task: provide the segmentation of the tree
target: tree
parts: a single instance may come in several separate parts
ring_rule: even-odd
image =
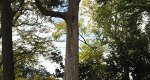
[[[13,36],[16,36],[13,39],[13,44],[14,58],[15,74],[15,78],[20,80],[21,78],[25,79],[29,78],[34,79],[32,78],[36,79],[35,77],[36,75],[40,77],[40,79],[47,79],[51,76],[56,76],[53,74],[48,73],[44,67],[40,67],[40,66],[37,68],[37,65],[40,65],[38,59],[39,59],[39,56],[43,56],[44,59],[49,60],[52,62],[56,62],[58,64],[62,64],[62,59],[63,59],[61,55],[60,56],[60,51],[52,44],[51,35],[45,36],[42,35],[45,34],[49,34],[50,29],[49,28],[48,26],[45,26],[39,23],[40,24],[31,25],[29,24],[32,23],[34,23],[34,21],[32,22],[29,17],[26,16],[26,18],[24,16],[24,20],[25,19],[27,18],[30,21],[30,23],[29,23],[24,24],[17,27],[13,28]],[[22,15],[32,15],[30,11],[29,13]],[[36,17],[35,16],[31,18],[33,19],[32,20]],[[29,21],[25,20],[26,21],[28,22]],[[1,73],[3,72],[1,71],[0,71]],[[21,20],[20,22],[22,22]],[[36,29],[35,27],[36,25]]]
[[[66,53],[65,66],[65,71],[64,80],[78,80],[79,78],[78,73],[79,75],[78,62],[79,61],[78,58],[79,51],[78,48],[78,34],[79,36],[78,29],[78,13],[80,0],[70,0],[66,1],[68,2],[68,8],[67,12],[58,12],[54,11],[51,9],[47,10],[46,7],[43,7],[41,2],[39,0],[35,0],[36,5],[40,11],[42,13],[46,16],[57,17],[64,19],[66,23],[67,31],[66,49]],[[56,5],[50,5],[50,7],[54,7]],[[57,4],[57,1],[56,3],[54,2],[53,4]],[[60,1],[62,0],[58,0]]]
[[[147,68],[150,64],[149,58],[150,60],[149,51],[149,25],[149,20],[146,24],[146,26],[141,26],[145,21],[143,20],[143,16],[145,16],[149,18],[149,1],[145,0],[141,1],[140,0],[134,1],[126,1],[120,0],[114,1],[116,0],[112,1],[108,1],[107,4],[100,6],[97,11],[97,16],[98,17],[94,18],[98,23],[98,28],[103,29],[103,30],[100,35],[100,33],[95,33],[97,34],[97,38],[101,39],[103,43],[107,45],[110,49],[110,53],[105,60],[106,60],[107,70],[105,71],[109,72],[108,76],[106,76],[110,79],[125,80],[129,80],[131,76],[134,80],[140,79],[149,79],[149,72],[145,71],[145,69],[150,70]],[[144,29],[144,30],[142,29],[143,27]]]
[[[12,41],[12,24],[13,16],[12,12],[13,13],[11,9],[11,0],[2,0],[2,13],[1,18],[2,34],[2,55],[3,71],[3,78],[1,79],[6,80],[15,80],[14,71],[14,67],[13,56]]]
[[[27,76],[28,74],[32,75],[39,71],[40,74],[40,71],[35,69],[33,65],[32,66],[31,68],[31,63],[32,61],[34,65],[35,62],[36,64],[37,58],[35,59],[38,55],[45,55],[46,59],[52,59],[52,61],[59,63],[57,64],[61,63],[62,58],[59,54],[61,53],[59,52],[57,52],[53,51],[51,55],[51,56],[48,57],[49,53],[51,53],[51,52],[50,45],[49,48],[48,52],[49,51],[46,55],[46,50],[45,50],[45,54],[38,54],[41,52],[39,51],[44,52],[43,49],[45,49],[44,45],[44,43],[48,43],[49,41],[47,41],[44,39],[37,41],[39,38],[40,37],[35,37],[37,38],[33,39],[33,42],[34,40],[36,45],[35,45],[31,43],[29,44],[34,45],[35,49],[34,47],[33,52],[28,50],[26,48],[22,53],[22,51],[25,47],[26,46],[22,46],[18,48],[14,49],[16,54],[15,54],[14,58],[15,60],[15,71],[16,73],[16,68],[20,67],[20,69],[21,71],[15,75]],[[3,34],[5,30],[3,29],[9,28],[5,31],[8,32],[10,32],[7,30],[11,29],[11,35],[12,33],[12,28],[9,27],[16,26],[14,27],[20,26],[25,24],[30,25],[34,25],[39,23],[37,23],[31,24],[26,21],[22,22],[21,21],[23,20],[20,20],[20,16],[25,13],[25,12],[29,10],[29,11],[32,10],[28,7],[25,6],[28,5],[32,5],[30,1],[28,1],[24,3],[25,0],[18,0],[20,1],[14,0],[16,1],[10,1],[9,3],[7,2],[9,5],[7,5],[6,8],[9,6],[10,11],[9,9],[7,12],[1,11],[5,13],[4,14],[2,12],[2,16],[5,14],[7,14],[8,11],[12,12],[8,14],[8,18],[6,15],[6,17],[4,16],[4,18],[11,19],[7,21],[9,22],[10,20],[10,23],[8,23],[12,26],[6,27],[2,27],[2,29],[3,33],[2,31]],[[6,64],[3,62],[3,68],[6,68],[4,69],[2,70],[5,70],[9,67],[11,68],[9,69],[7,69],[8,70],[3,72],[6,73],[13,75],[14,77],[14,69],[12,69],[14,67],[10,67],[13,66],[14,64],[14,63],[10,64],[9,63],[9,62],[6,63]],[[5,80],[11,80],[14,78],[9,75],[7,75],[5,73],[4,79]],[[5,59],[3,56],[4,61],[7,61],[7,60],[11,61],[10,63],[14,61],[6,58],[8,58],[8,56],[5,56]],[[12,43],[12,35],[7,40],[10,40]],[[31,37],[33,37],[30,33],[29,35],[25,33],[25,36],[27,36],[27,35]],[[25,40],[25,38],[23,43],[27,43],[25,42],[29,40],[31,39],[29,39]],[[23,55],[27,54],[28,52],[30,55],[30,56],[26,55],[26,56]],[[12,55],[9,57],[13,59],[13,55],[9,54],[10,55]],[[27,73],[26,72],[26,70],[32,71],[28,73]],[[36,54],[34,55],[29,53],[32,53],[30,52],[34,53],[35,52]],[[4,66],[5,65],[7,65],[5,64],[9,65],[8,64],[11,65],[11,66],[6,66],[8,67]],[[4,22],[3,19],[4,21],[3,17],[2,18],[2,23]],[[25,72],[26,74],[23,75],[21,75]],[[28,17],[29,16],[25,14],[25,16],[26,16]],[[10,46],[10,44],[9,45],[11,48],[12,50],[12,46]],[[25,58],[20,58],[21,56]],[[47,42],[41,42],[44,41],[44,40]],[[23,37],[24,37],[22,33],[21,33]],[[33,72],[33,74],[29,74],[31,73]],[[41,74],[45,75],[42,73],[41,73]],[[11,8],[10,6],[11,3]],[[4,38],[6,41],[5,37]],[[37,40],[35,39],[38,38]],[[14,44],[16,45],[15,42]],[[17,62],[20,61],[19,63]],[[11,41],[10,39],[11,37]],[[18,49],[19,51],[17,51]],[[21,52],[19,52],[20,50]],[[28,56],[28,58],[26,57]],[[9,41],[8,42],[9,44]],[[50,44],[52,43],[49,43]],[[53,47],[54,49],[54,46]],[[40,48],[42,49],[39,49]],[[26,61],[23,61],[24,60]],[[30,61],[31,59],[31,62]],[[25,62],[27,63],[24,63]],[[8,79],[5,79],[6,78]]]
[[[21,4],[17,4],[17,6],[15,2],[15,5],[11,5],[11,4],[16,1],[13,1],[9,0],[5,1],[6,0],[1,0],[0,4],[1,6],[1,25],[2,27],[0,36],[1,34],[2,36],[2,56],[3,72],[3,80],[13,80],[15,79],[14,74],[14,68],[13,64],[14,66],[13,58],[12,39],[12,30],[14,15],[16,15],[18,11],[19,11],[21,7],[24,2],[24,0],[21,0],[17,2]],[[12,9],[13,6],[13,11]]]

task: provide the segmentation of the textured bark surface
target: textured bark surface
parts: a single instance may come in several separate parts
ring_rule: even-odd
[[[69,0],[69,5],[70,3],[69,9],[67,13],[66,19],[67,31],[66,51],[65,65],[65,69],[64,80],[79,80],[79,71],[78,67],[79,59],[79,48],[78,37],[79,33],[78,28],[78,17],[79,5],[79,1],[77,0]]]
[[[67,22],[67,38],[66,47],[66,51],[65,66],[65,71],[64,80],[78,80],[78,71],[79,73],[78,68],[78,26],[76,25],[76,21],[73,21],[71,20]]]
[[[11,9],[10,4],[11,4],[11,0],[2,0],[2,13],[1,17],[2,15],[1,19],[2,35],[2,58],[3,70],[3,74],[2,79],[5,80],[15,80],[14,73],[14,68],[13,57],[12,42],[12,20],[13,18]]]
[[[57,17],[64,19],[66,22],[67,32],[66,51],[65,66],[65,71],[64,78],[62,79],[67,80],[79,80],[79,70],[78,66],[79,60],[79,47],[78,38],[79,34],[78,27],[78,18],[79,6],[80,0],[68,0],[69,5],[68,7],[68,11],[66,12],[57,12],[45,9],[42,5],[40,1],[41,0],[35,0],[35,3],[40,12],[46,16]]]

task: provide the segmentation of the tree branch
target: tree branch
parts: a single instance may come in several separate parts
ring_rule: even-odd
[[[42,14],[46,16],[57,17],[61,18],[66,19],[66,12],[58,12],[50,10],[48,10],[42,6],[41,2],[39,0],[35,0],[35,3],[37,7]]]
[[[14,15],[17,13],[22,6],[25,0],[22,0],[19,6],[15,12],[14,11]]]
[[[89,44],[87,42],[85,38],[80,34],[79,35],[83,40],[80,39],[78,40],[85,44],[92,49],[94,48]]]

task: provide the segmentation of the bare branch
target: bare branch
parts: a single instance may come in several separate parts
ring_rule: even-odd
[[[80,36],[83,40],[80,39],[78,40],[85,44],[90,48],[93,50],[95,50],[95,47],[91,46],[93,45],[88,44],[85,38],[80,34],[79,33]]]
[[[87,42],[84,37],[80,34],[78,35],[84,40],[79,39],[79,41],[83,42],[85,44],[89,47],[91,48],[93,47],[89,44]]]

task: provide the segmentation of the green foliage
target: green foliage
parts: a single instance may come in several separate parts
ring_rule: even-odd
[[[127,80],[129,79],[129,75],[132,76],[133,79],[149,79],[149,73],[143,69],[146,68],[147,70],[147,66],[150,64],[149,61],[150,56],[149,55],[149,46],[148,48],[149,42],[149,32],[145,32],[145,29],[149,26],[143,26],[143,15],[145,15],[149,18],[150,17],[146,14],[149,13],[148,9],[149,5],[149,1],[144,0],[143,2],[141,1],[136,1],[112,0],[111,2],[107,2],[107,4],[105,5],[103,5],[96,10],[97,15],[94,19],[98,22],[98,28],[102,29],[102,33],[94,33],[96,34],[98,39],[100,39],[103,43],[103,44],[108,46],[108,48],[110,48],[109,54],[105,60],[106,62],[106,72],[108,72],[107,78],[112,79],[122,80]],[[101,31],[96,31],[99,32]]]
[[[66,34],[66,24],[63,20],[62,22],[57,22],[55,25],[55,33],[54,31],[52,35],[55,40],[60,40],[61,37],[65,34]]]
[[[91,19],[92,16],[96,16],[94,15],[95,14],[91,15],[93,10],[94,11],[96,10],[98,6],[97,3],[94,2],[90,0],[86,1],[88,0],[83,0],[82,3],[83,6],[80,8],[82,8],[81,10],[81,14],[83,17],[83,18],[81,17],[80,21],[82,22],[80,28],[79,27],[80,31],[80,35],[81,37],[80,41],[84,43],[80,46],[79,63],[79,71],[80,75],[79,73],[80,80],[100,80],[104,79],[106,74],[105,69],[105,65],[103,63],[103,54],[104,50],[102,45],[100,41],[101,40],[99,40],[95,38],[95,34],[93,35],[97,29],[94,25],[96,25],[94,21],[93,23],[93,19]]]
[[[15,68],[16,78],[33,78],[37,75],[40,76],[40,79],[47,79],[52,75],[48,72],[47,72],[45,68],[41,66],[38,67],[39,63],[39,57],[42,56],[46,59],[52,62],[55,62],[59,64],[62,63],[62,55],[61,57],[60,52],[52,43],[51,36],[46,33],[48,32],[49,29],[46,29],[47,27],[41,25],[37,25],[36,24],[37,28],[33,27],[36,25],[32,26],[23,26],[23,25],[14,29],[15,33],[15,37],[18,38],[14,40],[14,49],[15,57],[14,55],[15,63]],[[46,35],[47,34],[47,37]]]
[[[150,36],[149,29],[149,5],[147,4],[150,4],[148,0],[127,1],[121,0],[106,0],[106,3],[102,0],[99,4],[99,6],[94,5],[96,7],[93,7],[93,3],[92,4],[89,0],[88,2],[83,2],[84,6],[83,12],[82,15],[89,16],[87,17],[92,17],[94,21],[93,21],[94,26],[89,24],[89,29],[86,25],[85,29],[83,26],[81,29],[84,33],[88,30],[92,31],[96,37],[95,41],[101,43],[99,44],[97,43],[93,45],[91,45],[89,41],[85,39],[85,41],[83,41],[87,44],[81,46],[80,59],[80,63],[79,67],[80,71],[80,79],[83,80],[83,79],[88,80],[127,80],[131,77],[136,80],[140,79],[144,80],[148,80],[149,79],[149,75],[150,73],[148,71],[150,68],[148,68],[150,64],[149,40],[149,34]],[[94,45],[99,45],[96,51],[92,50],[92,46],[96,46]],[[101,45],[105,46],[104,47],[104,52],[102,49]],[[94,59],[100,60],[99,62],[95,62]],[[88,9],[89,13],[87,13],[84,9]],[[104,60],[102,56],[102,55],[105,54]],[[94,42],[91,41],[92,43],[96,43]],[[90,11],[92,8],[92,12]],[[97,23],[94,22],[95,20]],[[103,51],[98,51],[101,50]]]
[[[13,28],[13,42],[14,58],[15,64],[14,62],[15,70],[15,76],[17,80],[34,80],[32,79],[41,80],[56,80],[52,77],[56,74],[51,74],[44,68],[46,67],[41,66],[39,61],[39,57],[42,56],[47,60],[52,61],[50,62],[55,62],[58,64],[62,64],[61,66],[63,65],[62,62],[62,56],[60,55],[60,51],[52,43],[51,35],[49,35],[50,30],[49,27],[43,25],[43,22],[40,20],[48,20],[41,17],[40,18],[40,14],[37,13],[33,4],[30,0],[28,1],[24,1],[26,2],[21,5],[23,6],[18,5],[20,4],[22,0],[18,0],[20,1],[13,1],[11,6],[14,13],[15,13],[16,10],[18,10],[15,15],[12,23],[15,28]],[[2,73],[2,69],[1,69],[0,73]],[[2,64],[1,63],[1,68],[2,68]],[[18,7],[20,6],[20,10]],[[31,11],[34,10],[36,11]]]
[[[136,80],[146,80],[150,79],[149,67],[150,65],[150,54],[149,49],[150,37],[150,20],[149,22],[150,14],[149,16],[150,10],[150,0],[96,0],[96,3],[92,0],[83,0],[82,4],[81,15],[82,15],[79,24],[80,36],[82,42],[85,43],[80,46],[81,50],[80,51],[79,59],[80,80],[129,80],[129,75]],[[17,38],[14,42],[14,54],[15,66],[16,80],[57,80],[52,76],[62,77],[64,73],[60,70],[64,68],[62,61],[63,59],[61,55],[59,50],[53,45],[51,36],[49,34],[50,30],[45,26],[41,25],[42,21],[38,20],[39,17],[42,20],[48,20],[48,18],[42,16],[36,11],[36,7],[32,1],[27,1],[18,9],[22,0],[16,0],[12,2],[12,9],[14,13],[17,9],[18,10],[16,14],[13,21],[13,26],[18,27],[14,29],[16,38]],[[68,3],[67,0],[43,0],[42,3],[45,8],[60,11],[66,10],[66,7],[68,7]],[[46,59],[52,61],[50,62],[55,62],[60,65],[60,69],[56,69],[56,75],[49,74],[43,66],[39,66],[38,57],[42,56]],[[66,23],[62,21],[55,24],[55,31],[52,35],[56,40],[60,39],[64,33],[66,35]],[[44,36],[43,34],[46,34],[50,36]],[[87,25],[84,24],[84,21],[86,21]],[[144,18],[148,18],[145,22]],[[104,56],[105,53],[108,56]],[[0,72],[2,72],[2,69],[0,69]],[[37,16],[32,16],[37,14]]]
[[[95,80],[99,80],[104,79],[105,74],[106,75],[104,71],[105,67],[106,66],[102,64],[103,60],[103,56],[101,55],[103,55],[103,51],[104,51],[102,46],[100,42],[96,40],[94,41],[93,42],[92,40],[91,45],[88,41],[87,44],[83,44],[81,48],[82,50],[80,53],[80,60],[79,58],[80,62],[79,66],[80,76],[80,80],[85,80],[83,79],[87,80],[91,80],[91,79]]]
[[[102,58],[102,54],[104,50],[103,49],[101,43],[97,41],[94,41],[90,44],[88,41],[87,44],[84,44],[81,46],[82,51],[80,52],[80,60],[81,62],[85,60],[86,61],[87,60],[91,61],[91,60],[100,60]],[[87,45],[88,44],[88,45]]]
[[[60,54],[59,50],[57,50],[56,46],[55,48],[51,41],[49,37],[40,36],[39,33],[37,36],[37,32],[36,28],[30,26],[30,30],[24,29],[22,28],[24,27],[19,27],[17,28],[17,32],[16,39],[18,36],[18,39],[14,40],[14,52],[15,68],[16,78],[35,78],[36,75],[40,76],[40,79],[47,79],[52,75],[48,72],[47,72],[45,68],[41,66],[38,67],[37,64],[38,66],[40,62],[38,62],[39,56],[43,56],[44,58],[49,60],[53,62],[60,63],[62,63],[62,56],[60,56]],[[27,25],[26,27],[23,28],[27,28]],[[41,27],[40,29],[42,29]],[[40,34],[42,34],[41,32]],[[44,31],[43,32],[44,34]]]

